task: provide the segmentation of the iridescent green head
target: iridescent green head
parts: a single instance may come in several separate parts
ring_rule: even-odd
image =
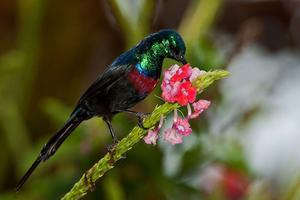
[[[150,53],[153,57],[160,59],[168,58],[173,59],[184,64],[186,64],[187,63],[184,56],[185,54],[186,49],[185,44],[181,36],[174,30],[168,29],[164,29],[160,31],[152,34],[148,36],[143,40],[138,45],[142,51]]]

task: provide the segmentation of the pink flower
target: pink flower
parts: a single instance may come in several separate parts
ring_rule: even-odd
[[[143,138],[146,144],[151,144],[156,145],[158,138],[158,131],[157,129],[155,130],[148,130],[148,132],[147,136],[146,136]]]
[[[179,82],[173,83],[175,84],[169,84],[165,82],[167,81],[163,81],[162,86],[161,84],[162,92],[162,96],[165,101],[173,103],[176,101],[175,97],[177,94],[179,90],[181,83]]]
[[[191,130],[190,125],[187,118],[178,118],[178,112],[176,108],[174,111],[174,116],[173,123],[172,127],[165,130],[164,135],[164,139],[174,145],[174,144],[178,144],[183,142],[183,136],[189,136],[192,132],[192,128]]]
[[[196,95],[196,88],[193,87],[191,82],[189,80],[191,76],[195,76],[199,75],[199,68],[198,70],[194,70],[189,64],[187,64],[181,67],[177,65],[173,65],[170,69],[165,71],[164,73],[164,77],[163,81],[161,85],[162,91],[162,98],[166,101],[171,103],[178,102],[181,106],[186,105],[195,101]]]
[[[190,110],[189,113],[188,118],[193,119],[198,117],[204,110],[208,109],[209,105],[210,107],[211,102],[207,100],[200,99],[200,100],[192,104],[194,109],[194,111],[192,114]],[[190,109],[189,107],[188,109]]]
[[[206,71],[202,70],[198,69],[200,68],[195,67],[193,69],[192,67],[191,77],[190,75],[189,81],[192,82],[196,80],[198,78],[206,73]]]
[[[188,109],[188,116],[185,118],[178,118],[177,108],[174,111],[174,120],[171,128],[166,129],[163,136],[165,140],[173,144],[178,144],[183,142],[183,136],[188,136],[193,132],[188,121],[197,117],[205,110],[209,107],[211,101],[204,100],[200,100],[197,102],[195,102],[197,94],[197,89],[191,83],[207,72],[201,70],[197,68],[193,68],[188,64],[185,65],[181,67],[174,65],[164,72],[163,80],[161,85],[162,93],[162,98],[166,101],[172,103],[176,102],[182,106],[187,105]],[[150,130],[147,135],[144,139],[147,144],[153,144],[155,145],[158,138],[158,132],[162,125],[154,130]],[[191,108],[190,103],[192,103],[194,110],[193,114]]]
[[[161,116],[159,124],[155,129],[151,130],[152,129],[148,130],[147,137],[146,135],[143,139],[146,144],[151,144],[156,145],[158,138],[159,138],[158,133],[162,127],[164,122],[164,116]]]
[[[179,134],[183,135],[184,136],[189,136],[192,132],[192,128],[191,130],[190,125],[187,118],[181,119],[183,118],[178,118],[176,122],[173,124],[173,128],[175,128]]]
[[[180,67],[179,66],[175,64],[176,65],[171,66],[169,69],[164,72],[164,82],[165,80],[168,84],[169,83],[171,79],[176,73]]]
[[[190,77],[192,73],[192,67],[188,64],[185,65],[177,69],[176,73],[172,76],[171,81],[172,82],[183,81],[181,80],[186,79]]]
[[[197,93],[196,88],[193,87],[191,82],[187,81],[180,85],[179,89],[175,97],[176,102],[177,102],[182,106],[187,105],[189,103],[193,103],[195,101]]]
[[[183,142],[182,136],[183,138],[183,136],[176,131],[177,130],[173,128],[169,128],[165,130],[164,135],[164,139],[169,142],[173,145],[178,144]]]

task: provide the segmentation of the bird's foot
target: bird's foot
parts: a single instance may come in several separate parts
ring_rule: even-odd
[[[114,158],[115,154],[115,148],[116,146],[119,142],[120,141],[116,138],[113,139],[113,144],[107,146],[107,150],[110,157],[110,158],[109,162],[112,166],[115,162]]]
[[[143,129],[146,130],[147,130],[152,127],[146,127],[143,125],[143,121],[146,117],[150,116],[151,113],[147,113],[139,112],[128,110],[118,110],[118,112],[125,112],[131,114],[135,114],[133,115],[137,116],[138,120],[138,126]]]
[[[87,170],[84,174],[84,182],[87,188],[92,192],[96,189],[96,185],[94,181],[93,181],[91,176],[89,176],[90,172],[88,171]]]
[[[107,150],[110,156],[109,164],[110,163],[112,166],[115,162],[114,158],[115,154],[115,148],[116,146],[119,142],[119,140],[114,140],[113,144],[107,146]],[[125,159],[127,158],[127,154],[125,153],[119,158],[121,159]]]
[[[143,123],[144,119],[149,116],[151,115],[151,113],[147,113],[137,112],[137,115],[136,113],[138,120],[138,126],[143,129],[146,130],[148,130],[150,128],[152,127],[145,127]]]
[[[120,141],[116,138],[114,138],[113,141],[113,143],[109,145],[107,145],[107,148],[106,146],[108,152],[111,153],[113,153],[115,151],[115,147],[119,142]]]

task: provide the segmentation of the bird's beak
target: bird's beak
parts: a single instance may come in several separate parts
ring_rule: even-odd
[[[184,56],[185,55],[180,55],[176,57],[176,60],[180,62],[185,65],[186,63],[187,65],[187,62]]]

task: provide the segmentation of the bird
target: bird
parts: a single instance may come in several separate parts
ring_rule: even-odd
[[[163,62],[165,58],[170,58],[183,64],[187,63],[185,56],[186,48],[185,43],[179,33],[171,29],[163,29],[145,37],[135,46],[116,58],[92,84],[88,88],[79,99],[73,111],[68,119],[65,123],[48,141],[41,150],[38,156],[26,173],[20,180],[17,185],[16,189],[18,192],[40,163],[48,160],[53,155],[66,139],[79,125],[83,121],[96,117],[100,117],[106,122],[113,140],[113,144],[118,142],[115,132],[112,125],[112,119],[117,113],[126,112],[138,116],[138,124],[141,128],[145,128],[142,124],[144,113],[130,110],[130,108],[147,97],[153,90],[159,81],[161,74]]]

